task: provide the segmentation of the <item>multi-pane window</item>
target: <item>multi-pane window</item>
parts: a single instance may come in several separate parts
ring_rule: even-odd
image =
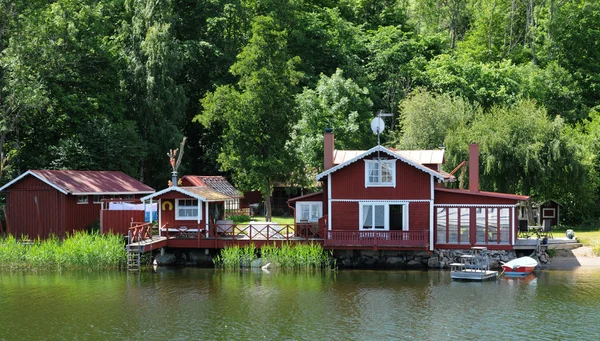
[[[201,211],[198,205],[198,200],[194,199],[176,199],[176,220],[192,220],[201,219]]]
[[[365,171],[366,175],[365,182],[366,187],[373,186],[395,186],[395,160],[365,160]]]
[[[444,243],[452,244],[463,243],[469,243],[470,225],[470,208],[461,208],[449,207],[451,208],[437,207],[437,243]]]
[[[476,211],[476,243],[481,244],[487,243],[486,242],[486,228],[487,210],[484,208],[477,208]]]
[[[386,222],[386,213],[387,205],[381,204],[367,204],[361,204],[361,216],[362,216],[360,229],[378,229],[383,230],[388,228]]]
[[[81,195],[77,197],[77,204],[88,204],[88,200],[89,200],[87,195]]]
[[[297,212],[297,222],[317,222],[322,216],[322,202],[297,202],[296,208]]]
[[[509,243],[509,239],[510,219],[510,209],[506,208],[502,208],[499,210],[500,216],[499,214],[500,222],[500,242],[503,243]]]

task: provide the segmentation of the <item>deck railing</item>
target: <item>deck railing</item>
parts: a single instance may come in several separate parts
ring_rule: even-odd
[[[379,246],[384,247],[424,247],[428,246],[428,230],[416,230],[412,231],[326,231],[325,246],[344,246],[375,247]]]
[[[131,225],[132,225],[128,230],[128,237],[129,243],[133,243],[141,241],[148,239],[152,239],[152,224],[150,223],[132,222]]]
[[[327,231],[326,225],[305,223],[295,224],[283,224],[259,222],[253,223],[231,224],[210,224],[207,232],[206,225],[174,227],[166,224],[160,228],[161,234],[169,239],[197,240],[199,246],[201,240],[214,240],[215,244],[219,241],[305,241],[314,240],[322,242],[324,246],[343,247],[392,247],[423,248],[429,246],[429,230],[399,231]]]

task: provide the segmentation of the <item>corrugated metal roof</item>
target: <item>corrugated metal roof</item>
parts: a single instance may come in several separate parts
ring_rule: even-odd
[[[445,188],[435,188],[435,191],[454,193],[468,195],[478,196],[491,197],[505,199],[524,201],[529,199],[529,196],[512,194],[495,192],[491,192],[483,191],[473,192],[469,190],[465,190]]]
[[[229,200],[233,199],[229,196],[214,189],[210,187],[200,186],[195,187],[180,187],[185,190],[192,193],[202,197],[209,201],[222,201]]]
[[[120,171],[88,171],[66,170],[30,170],[18,177],[1,188],[0,191],[5,189],[25,176],[31,175],[45,182],[63,193],[68,193],[77,195],[86,194],[146,194],[155,192],[155,190],[139,181]]]
[[[324,177],[371,154],[378,152],[382,152],[386,154],[402,161],[414,167],[434,176],[439,179],[445,181],[450,181],[454,180],[454,176],[447,174],[443,174],[427,167],[410,157],[403,154],[398,153],[380,145],[378,145],[353,157],[353,158],[346,160],[342,163],[335,166],[317,175],[315,180],[320,181]],[[353,153],[358,151],[350,151]],[[350,152],[348,155],[352,155]],[[334,161],[335,159],[335,153],[334,155]]]
[[[191,175],[187,175],[183,177],[182,176],[182,180],[186,179],[193,185],[200,187],[207,186],[232,198],[240,198],[244,195],[239,191],[230,183],[222,176],[205,176]]]
[[[387,149],[397,154],[411,159],[421,164],[442,164],[444,161],[444,149],[428,150],[403,150]],[[357,156],[362,154],[367,151],[361,150],[334,150],[334,165],[341,164],[356,157]]]

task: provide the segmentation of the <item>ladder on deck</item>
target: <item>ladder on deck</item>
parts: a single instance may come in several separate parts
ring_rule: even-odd
[[[127,270],[130,271],[139,271],[139,270],[141,266],[141,253],[138,251],[133,251],[128,248],[127,253]]]

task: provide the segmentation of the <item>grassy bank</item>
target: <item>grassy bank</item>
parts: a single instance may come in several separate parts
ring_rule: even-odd
[[[72,235],[67,236],[64,240],[54,237],[44,240],[36,240],[30,243],[19,242],[13,235],[0,240],[0,267],[6,269],[45,269],[50,270],[73,269],[91,269],[122,268],[126,263],[126,254],[122,237],[117,235],[104,235],[97,233],[76,232]]]
[[[591,247],[596,255],[600,257],[600,230],[596,227],[592,228],[578,227],[562,227],[557,230],[553,230],[553,234],[555,237],[558,236],[564,237],[567,229],[572,229],[575,233],[575,237],[582,245]]]
[[[329,253],[323,249],[321,245],[312,243],[304,244],[293,244],[285,243],[280,247],[273,245],[268,245],[258,250],[253,244],[244,247],[234,246],[223,249],[213,260],[216,267],[221,268],[234,269],[248,267],[252,266],[253,262],[259,258],[262,258],[258,265],[263,265],[269,263],[274,267],[278,267],[286,269],[323,268],[327,267],[330,263],[331,258]]]

